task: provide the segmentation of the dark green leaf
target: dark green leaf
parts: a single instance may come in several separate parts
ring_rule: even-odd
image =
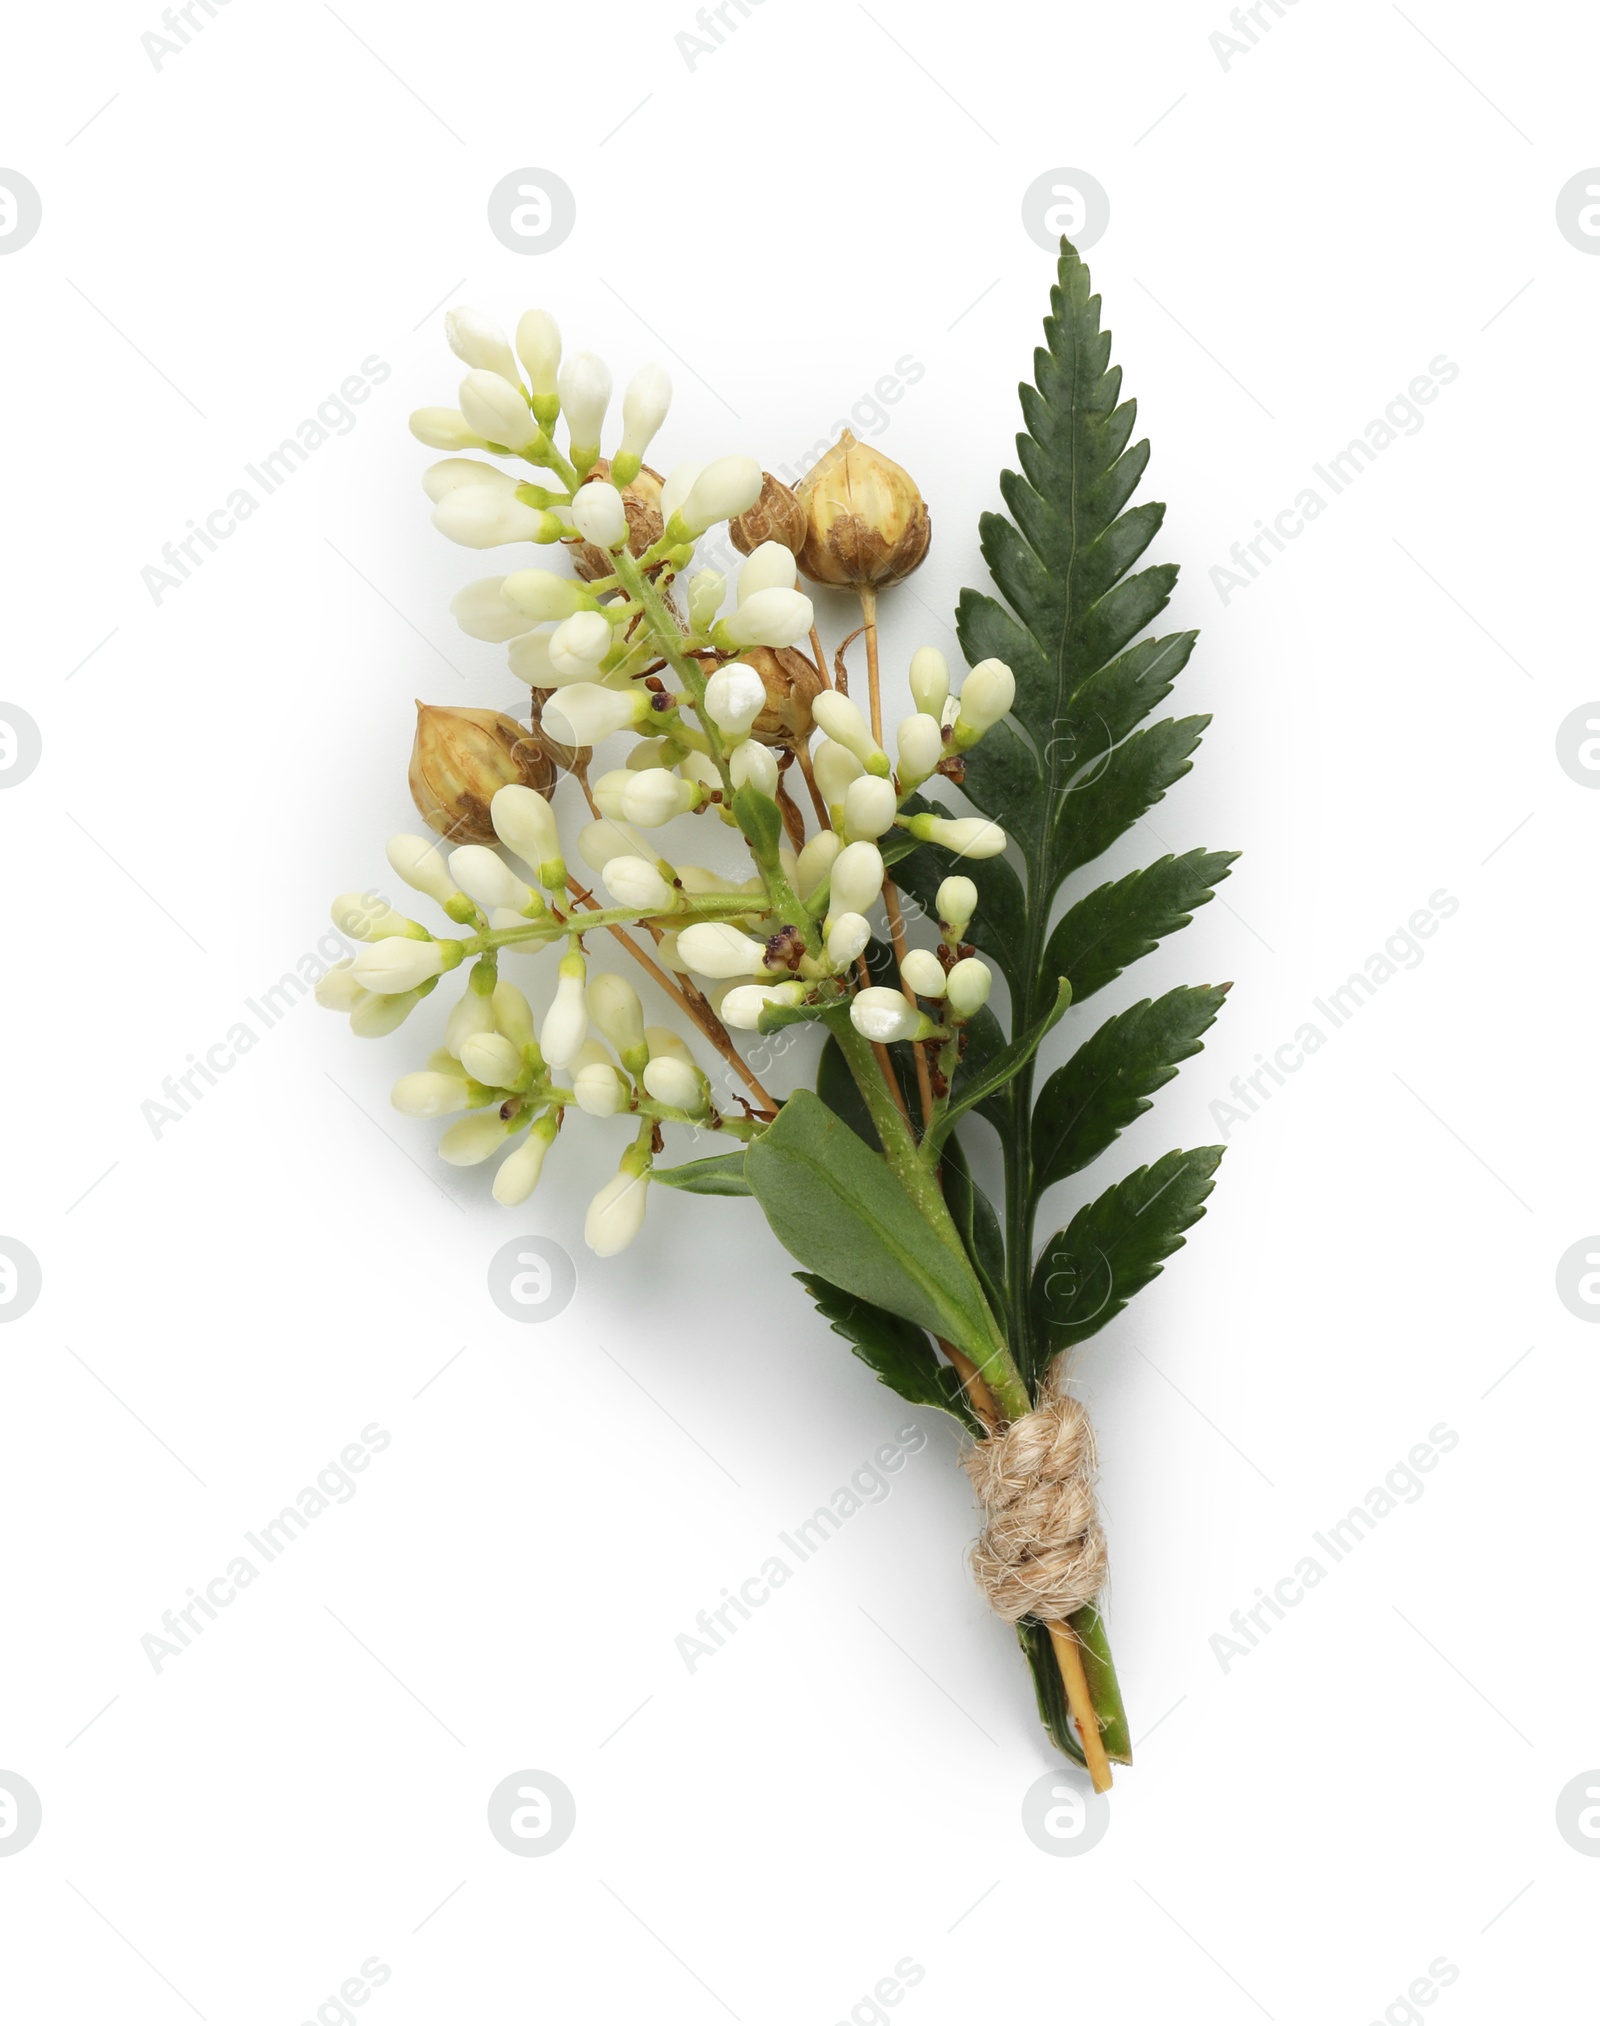
[[[882,1384],[911,1403],[936,1407],[957,1419],[969,1432],[980,1436],[984,1431],[967,1404],[965,1391],[954,1369],[939,1360],[926,1334],[908,1321],[850,1293],[813,1273],[796,1274],[833,1330],[850,1343],[857,1356],[874,1371]]]
[[[1004,1032],[996,1016],[988,1007],[983,1007],[965,1025],[966,1049],[959,1062],[952,1085],[954,1097],[959,1100],[973,1084],[984,1080],[989,1066],[1007,1045]],[[1008,1130],[1012,1114],[1008,1101],[1010,1093],[1001,1088],[980,1099],[974,1108],[1001,1132]]]
[[[747,1196],[751,1194],[744,1172],[745,1154],[741,1151],[709,1157],[674,1167],[651,1169],[652,1181],[689,1193],[718,1196]]]
[[[1143,870],[1096,889],[1065,914],[1050,937],[1044,958],[1051,975],[1066,976],[1072,984],[1076,1008],[1129,965],[1153,950],[1159,939],[1189,924],[1193,911],[1206,903],[1238,854],[1195,850],[1176,858],[1170,854]]]
[[[881,1155],[877,1155],[811,1091],[800,1091],[790,1098],[771,1127],[746,1152],[746,1175],[776,1236],[802,1265],[855,1295],[902,1316],[952,1342],[981,1364],[992,1350],[992,1327],[978,1282],[969,1264],[945,1244],[917,1211]]]
[[[1102,1153],[1123,1130],[1150,1107],[1151,1094],[1177,1074],[1177,1065],[1200,1050],[1201,1039],[1223,1004],[1228,987],[1176,988],[1155,1001],[1144,1000],[1107,1020],[1040,1089],[1033,1114],[1032,1143],[1035,1189],[1040,1190],[1082,1169]]]
[[[816,1088],[818,1096],[875,1152],[881,1152],[881,1144],[869,1111],[837,1041],[830,1035],[824,1044],[818,1066]]]
[[[1065,979],[1058,980],[1055,1002],[1028,1030],[1005,1046],[976,1072],[964,1079],[960,1090],[952,1093],[951,1102],[928,1136],[929,1144],[937,1147],[962,1115],[1009,1083],[1035,1056],[1040,1045],[1065,1012],[1071,998],[1071,987]]]
[[[1103,1327],[1161,1270],[1162,1262],[1183,1244],[1183,1233],[1199,1218],[1213,1186],[1212,1177],[1225,1148],[1209,1147],[1170,1153],[1151,1166],[1138,1169],[1082,1209],[1045,1247],[1034,1270],[1031,1299],[1035,1332],[1051,1355],[1082,1341]]]
[[[1057,880],[1102,854],[1118,837],[1162,798],[1168,788],[1190,770],[1191,756],[1210,718],[1200,716],[1181,720],[1166,720],[1134,734],[1087,770],[1082,780],[1066,792],[1056,815],[1050,864]]]
[[[1006,1305],[1006,1267],[1004,1242],[999,1221],[992,1204],[973,1178],[960,1138],[953,1134],[945,1142],[941,1155],[943,1191],[950,1213],[994,1312],[1003,1315]]]

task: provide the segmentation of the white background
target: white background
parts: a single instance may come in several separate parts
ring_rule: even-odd
[[[392,1971],[361,2019],[872,2021],[871,1991],[908,1956],[924,1971],[892,2017],[1317,2022],[1577,2016],[1598,1866],[1557,1834],[1556,1795],[1600,1759],[1592,1669],[1596,1334],[1557,1300],[1556,1261],[1593,1229],[1593,795],[1557,764],[1557,727],[1600,691],[1591,638],[1594,298],[1600,267],[1556,230],[1557,191],[1600,158],[1586,11],[1298,0],[1223,64],[1219,5],[925,7],[766,0],[690,66],[687,11],[234,0],[155,64],[153,8],[30,8],[9,23],[0,161],[41,191],[42,229],[0,264],[6,344],[3,695],[42,727],[42,764],[4,795],[9,1095],[1,1228],[43,1262],[43,1297],[0,1334],[1,1762],[43,1796],[42,1832],[0,1865],[9,2013],[20,2021],[338,2021],[330,1996],[373,1955]],[[1090,258],[1169,517],[1150,558],[1184,565],[1168,624],[1205,629],[1174,705],[1216,714],[1197,766],[1115,863],[1201,844],[1246,852],[1218,901],[1093,1011],[1185,981],[1237,981],[1211,1042],[1090,1181],[1219,1134],[1213,1107],[1441,887],[1458,912],[1230,1141],[1211,1210],[1166,1275],[1079,1360],[1100,1429],[1114,1566],[1111,1623],[1138,1749],[1094,1850],[1055,1857],[1023,1835],[1021,1797],[1051,1764],[1018,1655],[962,1567],[975,1516],[945,1427],[791,1584],[691,1675],[673,1641],[909,1418],[812,1314],[754,1206],[656,1195],[644,1240],[604,1268],[582,1252],[581,1216],[621,1137],[580,1120],[527,1208],[504,1213],[385,1100],[443,1018],[368,1044],[305,1001],[158,1138],[140,1111],[323,934],[328,895],[384,879],[383,837],[413,823],[404,782],[412,699],[515,704],[500,652],[457,633],[446,600],[481,564],[429,529],[407,411],[454,398],[441,307],[549,308],[621,373],[662,357],[678,395],[657,462],[738,449],[790,463],[908,355],[926,371],[886,415],[853,421],[918,475],[936,524],[928,564],[885,608],[888,668],[947,629],[1010,443],[1051,274],[1019,207],[1052,168],[1096,176],[1112,215]],[[339,1503],[159,1675],[139,1643],[371,1422],[393,1438]],[[369,356],[393,369],[358,415],[181,586],[154,601],[140,574]],[[1269,569],[1224,601],[1208,575],[1441,353],[1460,377]],[[1440,1422],[1460,1443],[1349,1559],[1226,1672],[1209,1642]],[[488,1301],[490,1255],[536,1231],[578,1259],[578,1295],[557,1320],[519,1326]],[[576,193],[577,229],[541,258],[506,251],[485,223],[489,188],[522,166],[555,171]],[[487,1795],[519,1768],[556,1773],[577,1797],[577,1832],[534,1862],[490,1838]],[[1460,1973],[1418,2010],[1398,2000],[1442,1956]]]

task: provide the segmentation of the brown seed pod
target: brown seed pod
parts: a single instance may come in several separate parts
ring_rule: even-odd
[[[522,784],[547,795],[555,785],[557,766],[540,737],[497,710],[429,706],[417,700],[418,720],[408,780],[417,809],[431,828],[454,844],[496,842],[489,807],[494,794],[502,785]]]
[[[767,746],[794,748],[808,740],[813,729],[812,703],[825,684],[814,663],[797,649],[758,646],[745,649],[735,658],[757,669],[767,690],[767,703],[752,725],[752,736]],[[699,662],[708,676],[725,663],[724,657],[702,656]]]
[[[663,482],[662,475],[646,465],[631,483],[621,489],[629,531],[629,552],[636,558],[660,539],[664,527],[659,505]],[[614,574],[610,558],[602,550],[575,535],[564,539],[564,545],[573,556],[576,574],[587,582]],[[586,482],[609,480],[610,461],[602,458],[586,473]]]
[[[800,482],[796,495],[806,515],[805,539],[798,554],[799,568],[813,582],[848,588],[877,588],[899,581],[916,569],[926,555],[931,536],[930,514],[914,481],[902,467],[846,432]]]
[[[762,491],[755,504],[728,524],[730,539],[740,554],[748,555],[763,542],[774,541],[798,555],[807,532],[805,511],[794,491],[770,473],[764,472]]]

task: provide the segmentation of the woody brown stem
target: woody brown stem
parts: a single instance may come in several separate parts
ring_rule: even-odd
[[[1103,1793],[1113,1785],[1111,1766],[1105,1749],[1077,1638],[1068,1624],[1052,1621],[1047,1626],[1068,1701],[1095,1793]]]
[[[827,660],[817,628],[814,624],[810,630],[810,642],[816,666],[824,687],[830,687],[832,681]]]
[[[820,827],[823,831],[832,827],[815,778],[811,754],[807,743],[802,742],[796,745],[796,756],[807,785]]]
[[[936,1338],[937,1342],[963,1383],[974,1411],[990,1435],[997,1433],[1002,1425],[1003,1418],[992,1393],[975,1364],[959,1348],[942,1338]]]

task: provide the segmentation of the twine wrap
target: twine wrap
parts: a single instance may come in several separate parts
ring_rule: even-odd
[[[1107,1580],[1107,1552],[1094,1490],[1097,1465],[1095,1441],[1087,1410],[1074,1397],[1050,1392],[1040,1405],[998,1434],[980,1442],[964,1456],[963,1462],[988,1519],[970,1554],[973,1571],[994,1612],[1012,1623],[1030,1615],[1044,1621],[1063,1620],[1095,1599]]]

